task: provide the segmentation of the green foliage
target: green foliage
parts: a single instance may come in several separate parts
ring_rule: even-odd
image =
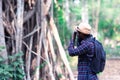
[[[98,5],[98,1],[94,0],[87,0],[86,3],[87,1],[89,22],[91,24],[95,23],[94,22],[97,18],[99,19],[98,26],[98,38],[103,44],[105,43],[105,39],[113,40],[114,42],[114,43],[111,44],[115,44],[118,45],[115,42],[119,42],[120,40],[120,35],[119,37],[120,31],[120,13],[119,15],[120,11],[119,9],[120,7],[120,0],[100,0],[100,8]],[[66,42],[67,44],[69,39],[70,41],[71,34],[70,29],[66,24],[64,13],[65,9],[64,11],[64,4],[65,0],[57,0],[58,3],[57,4],[53,4],[55,5],[54,8],[54,18],[56,22],[57,27],[60,35],[60,39],[61,39],[63,45],[67,45]],[[70,17],[70,23],[73,24],[69,26],[75,25],[79,23],[81,19],[81,11],[83,6],[82,6],[83,4],[81,0],[76,5],[75,0],[69,0]],[[118,52],[119,48],[118,47],[114,47],[114,50],[109,44],[105,44],[104,46],[106,47],[107,52],[109,56],[111,55],[112,57],[111,52],[115,55],[119,54],[119,50]],[[96,16],[97,10],[99,10],[98,13],[99,11],[99,16]],[[92,26],[93,28],[95,27],[93,26]],[[107,46],[109,45],[109,47]]]
[[[102,18],[102,21],[100,17],[99,27],[100,26],[98,29],[100,33],[101,30],[104,34],[103,36],[105,37],[112,38],[114,34],[114,32],[113,28],[114,24],[110,24],[113,22],[109,20],[110,21],[104,20],[106,19],[103,20]]]
[[[75,25],[79,23],[81,19],[82,6],[81,3],[75,3],[74,1],[70,1],[69,3],[70,5],[69,10],[70,8],[70,12],[71,24]]]
[[[1,51],[6,48],[4,46],[0,46],[0,51]]]
[[[61,78],[62,78],[63,75],[62,74],[58,74],[58,77]]]
[[[111,57],[115,56],[113,57],[117,56],[116,57],[120,56],[119,49],[120,51],[120,49],[117,44],[118,43],[115,43],[120,41],[120,35],[119,37],[120,31],[120,13],[119,15],[120,11],[119,9],[120,7],[120,1],[118,0],[119,1],[111,0],[101,0],[100,8],[99,6],[100,12],[98,18],[99,19],[98,30],[98,39],[104,44],[105,42],[105,45],[104,45],[107,55],[107,57]],[[88,7],[89,5],[89,14],[90,22],[91,24],[94,20],[93,17],[93,14],[94,16],[93,11],[96,11],[96,8],[95,8],[98,4],[97,5],[96,0],[93,0],[91,3],[91,0],[89,0]],[[108,39],[114,41],[111,43],[107,43],[106,45],[105,40],[106,39]],[[113,45],[117,46],[115,47],[111,46]]]
[[[109,45],[105,47],[105,48],[107,55],[108,58],[113,57],[119,57],[120,55],[120,46],[117,46],[113,48]]]
[[[103,31],[104,35],[104,37],[111,38],[115,40],[117,39],[113,37],[117,37],[120,35],[118,35],[120,32],[119,33],[120,28],[119,30],[120,27],[117,26],[120,26],[119,19],[120,21],[120,16],[119,18],[120,14],[119,15],[120,11],[119,9],[120,7],[119,5],[120,1],[118,0],[119,1],[111,0],[102,0],[101,3],[100,11],[100,15],[99,19],[100,17],[99,22],[99,31]]]
[[[10,80],[8,79],[17,80],[22,80],[25,74],[22,68],[23,64],[23,62],[21,58],[23,54],[24,53],[20,52],[11,56],[8,56],[8,59],[3,59],[4,58],[0,57],[0,80]],[[4,63],[8,60],[9,60],[9,63]]]
[[[76,20],[80,20],[81,19],[81,10],[80,5],[74,5],[70,6],[71,15],[72,13],[74,16],[78,16],[75,18],[79,17],[80,19],[76,19]],[[71,4],[73,4],[72,2]]]
[[[54,5],[54,16],[55,22],[57,26],[60,37],[61,41],[63,46],[67,44],[65,43],[68,43],[69,38],[70,40],[71,35],[71,31],[72,30],[68,29],[65,18],[64,13],[64,12],[62,4],[63,4],[64,0],[59,0],[58,3],[54,3],[55,7]]]

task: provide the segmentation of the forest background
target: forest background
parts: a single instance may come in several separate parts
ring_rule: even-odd
[[[88,20],[90,24],[91,25],[93,30],[93,35],[96,36],[103,44],[105,48],[107,55],[107,57],[115,57],[120,56],[120,51],[119,53],[120,47],[120,35],[119,37],[120,31],[120,21],[119,23],[120,18],[119,11],[120,13],[119,7],[120,1],[108,0],[84,0],[82,1],[78,0],[69,0],[71,1],[63,0],[59,0],[60,10],[59,9],[57,13],[56,7],[54,12],[55,16],[54,16],[57,26],[58,24],[58,30],[60,34],[60,36],[62,43],[65,48],[66,49],[73,31],[75,26],[77,26],[82,20],[82,15],[84,6],[83,5],[87,6],[87,14]],[[94,34],[95,31],[97,34],[98,35]]]
[[[61,14],[56,14],[58,19],[59,19],[56,23],[58,24],[58,28],[60,35],[61,40],[66,51],[67,53],[67,46],[69,43],[70,38],[74,30],[74,27],[78,25],[83,19],[86,14],[87,16],[85,17],[92,27],[93,31],[93,35],[100,41],[101,41],[104,46],[107,55],[107,59],[111,59],[107,61],[107,66],[105,70],[105,71],[100,79],[101,80],[119,80],[120,78],[116,75],[119,75],[119,72],[116,71],[119,70],[117,63],[117,61],[119,65],[120,49],[120,21],[120,17],[119,12],[120,12],[119,8],[120,0],[116,1],[112,0],[60,0],[62,1],[58,1],[61,8],[61,12],[63,13],[63,17],[59,16]],[[69,55],[68,54],[68,58],[70,62],[71,68],[72,66],[73,71],[77,70],[77,66],[74,65],[77,65],[77,57],[69,57]],[[63,22],[62,23],[61,18],[63,18]],[[65,26],[66,25],[67,29],[64,28]],[[113,73],[113,74],[111,73],[112,71]],[[64,23],[66,24],[62,24],[63,23]],[[85,10],[86,8],[86,12]],[[111,78],[110,76],[111,74]],[[65,20],[67,21],[64,21]],[[71,33],[68,33],[69,32]],[[114,65],[111,65],[112,64]]]

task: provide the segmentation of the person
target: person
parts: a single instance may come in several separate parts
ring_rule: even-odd
[[[78,56],[78,66],[77,64],[78,68],[78,80],[98,80],[97,74],[96,74],[92,72],[90,67],[89,64],[90,64],[89,59],[91,59],[93,56],[95,51],[94,50],[94,44],[88,40],[94,37],[92,36],[91,31],[91,26],[87,23],[82,22],[78,25],[80,26],[77,26],[72,36],[72,40],[71,40],[69,45],[68,47],[68,51],[70,56]],[[77,46],[78,47],[75,47],[75,43]],[[77,40],[77,44],[76,42]]]

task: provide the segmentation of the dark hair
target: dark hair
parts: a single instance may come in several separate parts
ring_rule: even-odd
[[[91,35],[91,34],[82,34],[86,37],[92,36]]]
[[[85,34],[78,31],[76,32],[83,35],[86,37],[88,37],[92,35],[90,34]]]

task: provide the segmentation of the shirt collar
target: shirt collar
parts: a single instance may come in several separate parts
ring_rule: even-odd
[[[90,36],[81,41],[81,43],[83,43],[87,41],[92,38],[94,37],[91,35]]]

